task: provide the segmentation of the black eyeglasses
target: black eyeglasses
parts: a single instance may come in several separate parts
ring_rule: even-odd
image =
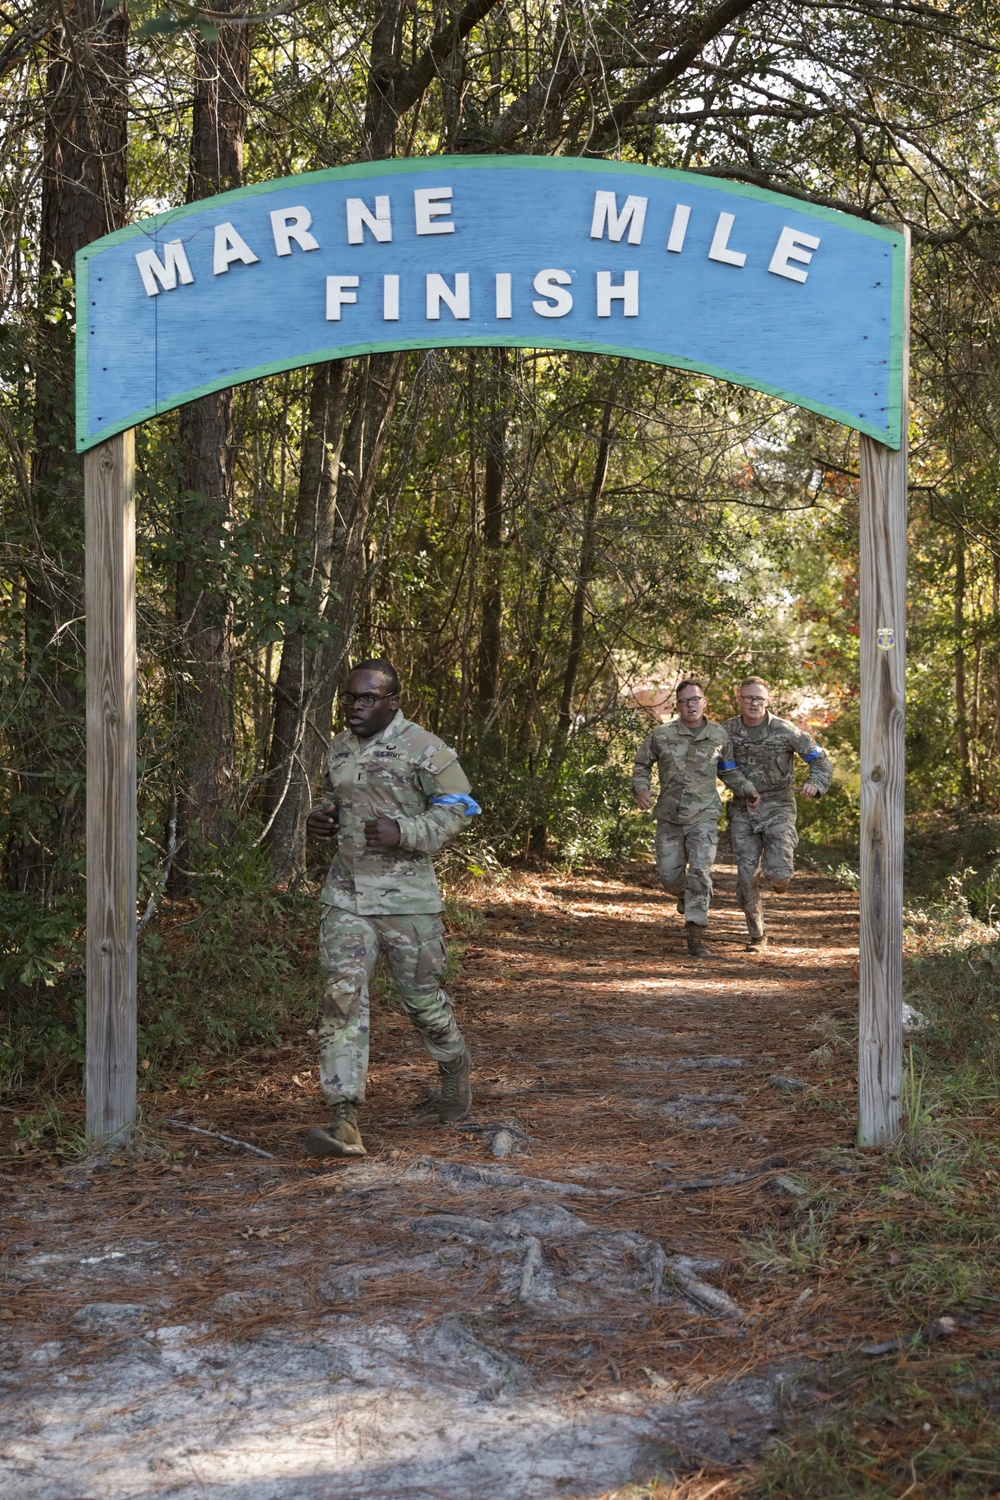
[[[343,691],[338,695],[340,704],[345,707],[350,707],[353,703],[368,708],[373,707],[376,703],[395,695],[391,693],[381,695],[365,692],[356,694],[349,691]]]

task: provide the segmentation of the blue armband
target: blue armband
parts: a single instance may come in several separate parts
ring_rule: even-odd
[[[734,770],[736,769],[736,761],[724,761],[720,760],[717,765],[717,769],[720,773],[722,772]]]
[[[818,746],[802,757],[807,764],[823,758],[824,753]]]
[[[445,794],[431,799],[432,805],[453,806],[463,808],[465,817],[471,817],[481,814],[482,810],[479,804],[470,796],[466,794]]]

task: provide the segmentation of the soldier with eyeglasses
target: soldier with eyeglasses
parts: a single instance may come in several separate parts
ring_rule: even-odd
[[[379,657],[355,664],[339,697],[348,727],[333,737],[325,761],[326,801],[309,814],[306,830],[317,839],[337,838],[337,848],[321,891],[320,962],[324,980],[324,1016],[319,1030],[321,1086],[333,1113],[330,1123],[310,1129],[304,1145],[312,1155],[344,1157],[365,1155],[356,1112],[364,1100],[369,1056],[369,987],[378,952],[384,952],[404,1008],[441,1074],[439,1117],[444,1122],[460,1120],[471,1109],[470,1054],[454,1018],[451,999],[440,984],[446,960],[441,897],[432,857],[481,811],[454,749],[401,714],[399,678],[391,661]]]
[[[808,767],[808,778],[798,793],[808,799],[817,798],[829,789],[834,771],[829,758],[809,733],[768,711],[769,690],[760,677],[745,678],[738,691],[740,713],[724,722],[739,770],[754,783],[760,795],[756,805],[736,791],[731,807],[729,823],[733,853],[737,868],[737,899],[746,916],[749,950],[762,951],[767,945],[760,883],[765,880],[775,892],[784,893],[794,874],[794,851],[798,841],[795,794],[795,757],[799,755]]]

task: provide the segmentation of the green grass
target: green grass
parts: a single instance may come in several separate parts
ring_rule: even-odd
[[[852,1359],[841,1360],[824,1378],[824,1392],[840,1409],[821,1423],[778,1443],[744,1480],[740,1494],[758,1500],[845,1500],[849,1497],[911,1497],[971,1500],[997,1495],[1000,1482],[1000,1379],[976,1361],[958,1361],[942,1355],[914,1370],[898,1359],[862,1368]]]
[[[898,1348],[865,1354],[860,1336],[841,1354],[809,1366],[806,1381],[819,1392],[790,1433],[738,1479],[738,1494],[758,1500],[840,1500],[849,1496],[961,1500],[1000,1495],[1000,1309],[1000,944],[993,929],[977,920],[951,887],[912,926],[906,977],[908,999],[925,1020],[904,1053],[903,1128],[893,1148],[881,1154],[842,1150],[830,1156],[831,1172],[817,1173],[790,1226],[747,1244],[752,1270],[771,1300],[790,1302],[805,1284],[823,1293],[823,1325],[835,1329],[839,1314],[851,1316],[855,1328],[891,1326]]]

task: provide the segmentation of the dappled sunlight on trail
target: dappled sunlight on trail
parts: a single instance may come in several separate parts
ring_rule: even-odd
[[[450,1497],[600,1496],[632,1479],[674,1475],[678,1495],[697,1500],[764,1445],[808,1392],[800,1362],[877,1332],[867,1314],[826,1316],[823,1293],[798,1301],[758,1280],[744,1243],[782,1225],[804,1191],[795,1173],[864,1171],[853,1142],[856,915],[852,896],[808,876],[769,905],[770,952],[747,954],[731,868],[720,867],[708,959],[687,956],[681,922],[646,868],[621,875],[525,875],[473,895],[455,935],[461,968],[451,987],[474,1055],[475,1112],[457,1128],[437,1125],[430,1085],[437,1080],[405,1018],[385,1002],[374,1007],[370,1098],[361,1115],[367,1158],[320,1166],[299,1154],[302,1132],[320,1116],[309,1016],[279,1050],[242,1059],[194,1096],[170,1091],[145,1099],[145,1123],[172,1155],[84,1164],[25,1163],[7,1173],[7,1385],[15,1418],[6,1450],[7,1495],[64,1500],[69,1474],[99,1474],[101,1495],[325,1496]],[[185,1125],[272,1153],[269,1161]]]

